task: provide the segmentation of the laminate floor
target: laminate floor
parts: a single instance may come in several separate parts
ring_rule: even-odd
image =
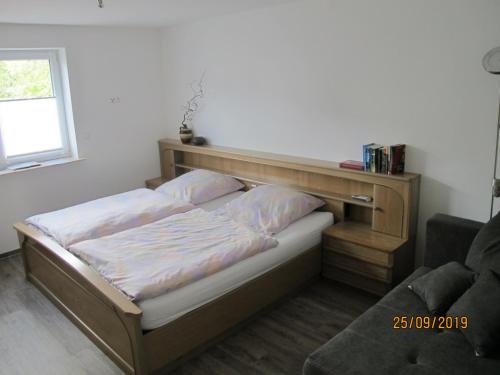
[[[197,375],[284,374],[289,375],[300,374],[306,356],[343,329],[354,319],[376,302],[377,298],[361,291],[329,281],[319,281],[260,317],[199,355],[189,360],[174,371],[175,375]],[[103,375],[122,374],[121,370],[96,347],[32,285],[24,279],[21,257],[16,255],[0,260],[0,375],[54,375],[65,374],[78,375],[82,374]]]

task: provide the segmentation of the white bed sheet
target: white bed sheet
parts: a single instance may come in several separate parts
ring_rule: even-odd
[[[282,264],[306,250],[321,242],[321,232],[333,223],[333,214],[326,212],[314,212],[292,224],[274,237],[280,242],[278,246],[240,262],[215,274],[171,292],[154,298],[143,300],[137,304],[143,312],[141,324],[143,329],[148,330],[159,327],[211,301]]]

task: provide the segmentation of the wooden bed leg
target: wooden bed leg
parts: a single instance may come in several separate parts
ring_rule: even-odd
[[[25,273],[25,278],[28,279],[29,270],[28,265],[24,243],[26,239],[25,235],[19,231],[16,231],[17,233],[19,245],[23,262],[23,265]]]

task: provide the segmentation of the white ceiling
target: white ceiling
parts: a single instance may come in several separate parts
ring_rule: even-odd
[[[292,1],[293,0],[103,0],[105,8],[99,9],[97,0],[0,0],[0,23],[62,24],[67,25],[94,25],[125,26],[166,26],[198,19],[239,12],[257,8],[271,6]]]

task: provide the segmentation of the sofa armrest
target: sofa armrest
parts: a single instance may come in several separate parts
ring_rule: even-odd
[[[426,244],[424,256],[424,265],[428,267],[435,268],[452,261],[457,261],[463,264],[467,255],[470,246],[477,233],[484,224],[473,220],[465,219],[443,214],[436,214],[427,221],[426,236]]]

